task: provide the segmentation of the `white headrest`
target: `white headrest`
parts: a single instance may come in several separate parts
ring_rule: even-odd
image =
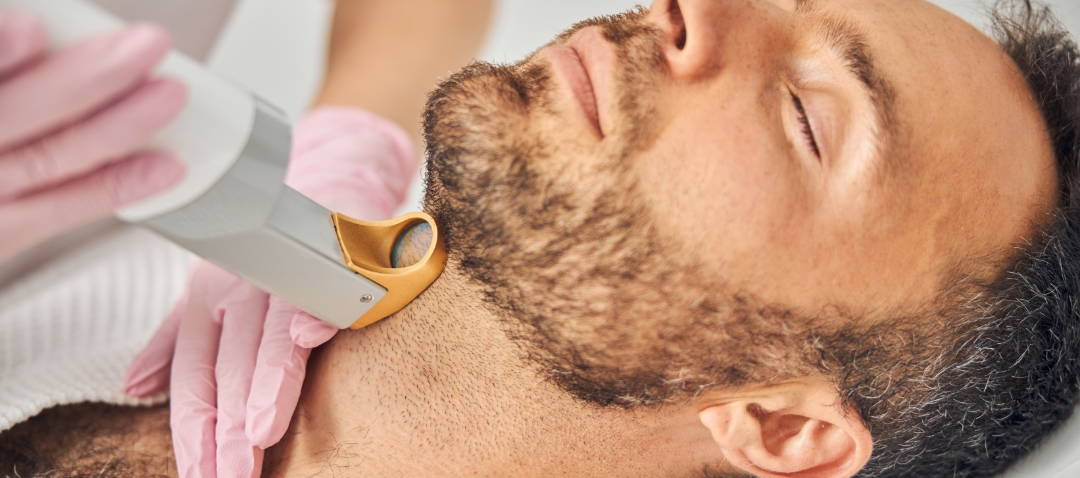
[[[1080,477],[1080,410],[1077,410],[1069,420],[1031,455],[1026,457],[1002,475],[1002,478],[1071,478]]]

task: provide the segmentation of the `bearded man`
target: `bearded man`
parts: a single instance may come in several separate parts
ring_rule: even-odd
[[[718,476],[809,477],[887,476],[994,476],[1030,450],[1072,412],[1078,393],[1080,222],[1077,170],[1080,69],[1076,47],[1048,13],[1025,4],[1000,6],[995,15],[997,44],[961,20],[923,1],[847,0],[656,0],[649,9],[583,22],[516,66],[475,64],[454,75],[431,94],[424,118],[428,157],[425,207],[444,229],[449,260],[444,275],[404,311],[364,329],[340,333],[312,356],[299,405],[283,442],[268,451],[262,472],[269,476]],[[132,423],[145,433],[142,447],[163,464],[168,442],[160,412],[145,412]]]

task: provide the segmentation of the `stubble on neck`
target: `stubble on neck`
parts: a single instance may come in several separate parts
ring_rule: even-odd
[[[610,476],[615,464],[660,463],[660,450],[647,439],[660,433],[665,410],[632,411],[608,408],[580,401],[548,381],[527,361],[520,345],[508,337],[506,325],[483,304],[483,296],[450,264],[443,276],[416,301],[400,313],[359,331],[344,331],[312,355],[301,401],[286,438],[267,454],[265,476],[317,475],[350,476]]]

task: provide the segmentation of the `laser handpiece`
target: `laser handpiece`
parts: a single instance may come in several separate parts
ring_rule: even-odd
[[[173,50],[155,72],[182,81],[188,87],[189,101],[179,116],[145,146],[172,153],[187,165],[187,176],[172,189],[121,211],[117,216],[126,221],[144,226],[311,314],[342,328],[360,328],[393,313],[416,297],[440,275],[446,258],[442,236],[432,217],[416,212],[388,222],[365,222],[334,213],[284,184],[291,144],[291,127],[287,118],[275,108],[244,89],[208,71],[203,65]],[[124,22],[84,0],[0,0],[0,7],[35,12],[48,27],[53,49],[89,36],[121,28]],[[433,236],[429,250],[415,265],[393,268],[391,257],[396,237],[420,221],[430,224]]]

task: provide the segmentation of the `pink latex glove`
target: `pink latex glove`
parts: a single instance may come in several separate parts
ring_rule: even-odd
[[[278,442],[286,431],[298,401],[310,349],[328,341],[339,329],[303,312],[204,261],[195,268],[184,296],[141,354],[136,357],[126,376],[126,393],[145,397],[163,390],[171,384],[171,424],[178,468],[182,477],[257,476],[261,470],[262,450]],[[388,218],[404,198],[418,159],[408,138],[397,126],[369,113],[350,108],[330,107],[313,111],[296,126],[291,163],[287,183],[328,208],[358,218],[376,220]]]
[[[187,98],[184,85],[169,79],[146,79],[155,65],[166,55],[171,43],[167,31],[151,25],[135,25],[118,32],[99,35],[52,54],[46,53],[47,33],[42,23],[32,15],[11,11],[0,11],[0,239],[0,263],[47,238],[111,214],[116,209],[147,197],[176,183],[184,174],[183,164],[165,153],[135,151],[180,112]]]

